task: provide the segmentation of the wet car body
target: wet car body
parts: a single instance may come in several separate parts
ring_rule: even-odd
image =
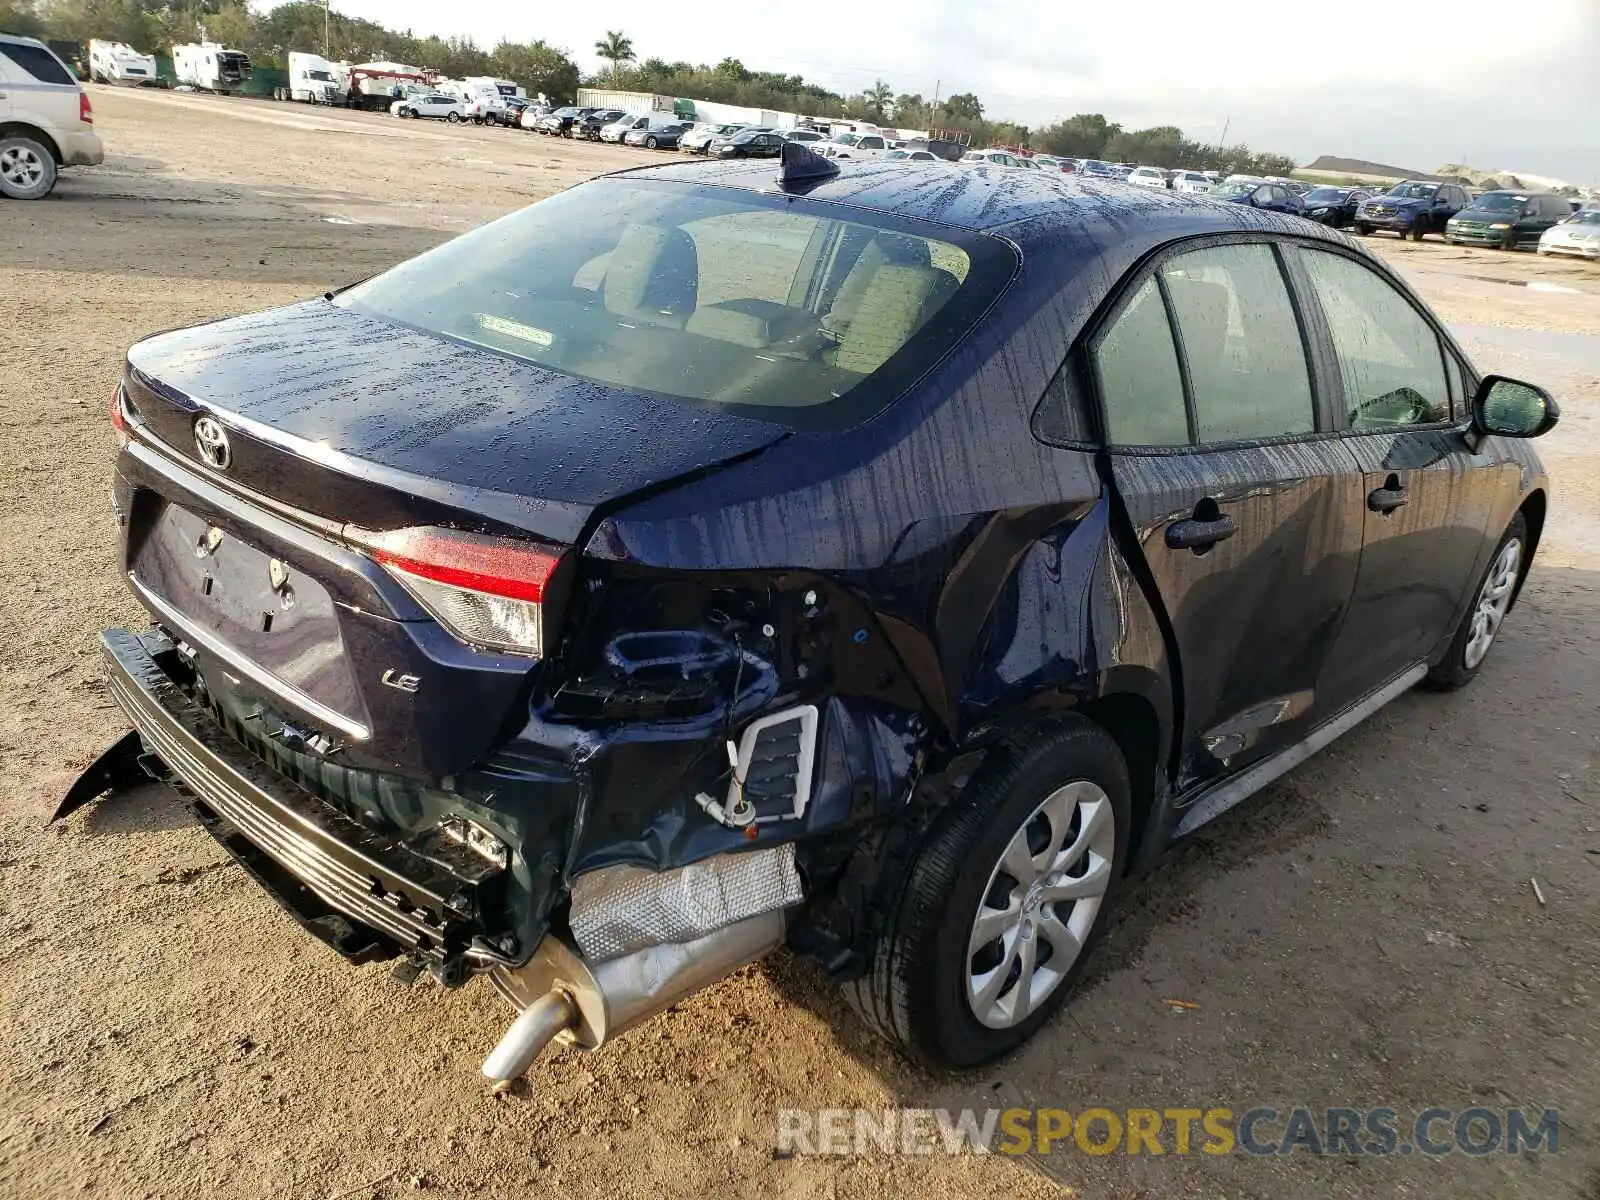
[[[1303,198],[1306,208],[1305,216],[1311,220],[1340,229],[1353,225],[1360,204],[1369,198],[1371,193],[1363,189],[1342,187],[1318,187],[1307,193]]]
[[[1452,184],[1408,180],[1395,185],[1387,192],[1370,196],[1357,207],[1354,225],[1358,234],[1367,235],[1377,230],[1387,230],[1418,241],[1429,233],[1444,233],[1450,220],[1470,203],[1465,188]]]
[[[1148,867],[1169,842],[1276,776],[1405,686],[1442,655],[1507,524],[1523,511],[1536,543],[1546,479],[1524,442],[1476,436],[1467,413],[1477,375],[1446,332],[1427,318],[1455,374],[1445,418],[1387,432],[1338,430],[1326,333],[1308,360],[1324,435],[1178,450],[1103,451],[1089,348],[1151,266],[1179,249],[1265,245],[1302,288],[1302,251],[1358,264],[1406,299],[1405,286],[1340,235],[1276,213],[1033,173],[859,163],[778,189],[770,163],[658,166],[617,177],[650,189],[696,189],[794,213],[869,212],[884,230],[935,233],[966,253],[979,312],[912,371],[844,423],[783,418],[605,388],[322,298],[155,337],[132,347],[114,408],[127,440],[114,477],[129,580],[157,627],[103,640],[113,691],[139,727],[146,765],[166,765],[225,844],[316,934],[353,958],[404,955],[451,985],[490,970],[540,1032],[577,1017],[556,981],[569,976],[584,881],[634,869],[656,879],[700,865],[790,852],[806,898],[789,895],[779,933],[844,981],[864,977],[926,830],[960,806],[973,761],[1039,723],[1086,721],[1112,738],[1127,761],[1133,806],[1125,868]],[[492,651],[453,635],[381,555],[382,531],[423,527],[549,550],[540,657]],[[1368,495],[1410,488],[1424,502],[1379,513]],[[731,820],[730,761],[754,820]],[[63,808],[84,802],[116,774],[109,762]],[[775,743],[756,736],[766,718],[795,722]],[[582,1024],[603,1041],[608,1019],[583,1007]],[[1185,542],[1194,523],[1230,529]]]

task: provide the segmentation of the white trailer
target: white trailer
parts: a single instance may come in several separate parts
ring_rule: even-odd
[[[288,56],[288,97],[295,101],[319,104],[335,104],[341,101],[344,89],[340,79],[343,69],[319,55],[299,52],[290,52]]]
[[[249,80],[252,68],[248,56],[217,43],[207,41],[196,44],[175,45],[172,52],[175,76],[180,84],[186,84],[201,90],[228,93],[235,92]]]
[[[387,61],[354,64],[348,71],[347,89],[354,87],[356,106],[371,111],[388,112],[392,101],[417,90],[433,88],[435,77],[432,73],[411,65]]]
[[[89,62],[91,79],[96,82],[129,86],[156,86],[158,81],[154,56],[141,54],[125,43],[97,40],[91,40],[89,44]]]

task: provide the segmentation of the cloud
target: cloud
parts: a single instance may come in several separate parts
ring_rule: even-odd
[[[1500,0],[1453,0],[1416,21],[1395,10],[1378,19],[1356,17],[1351,10],[1285,6],[1282,0],[1117,0],[1113,4],[1065,6],[1045,0],[895,0],[815,0],[803,6],[756,6],[695,19],[655,2],[617,0],[598,18],[582,5],[516,6],[473,0],[442,6],[420,0],[334,0],[335,10],[424,33],[468,33],[482,44],[539,38],[566,49],[587,69],[598,65],[592,45],[608,28],[626,31],[640,56],[710,63],[732,55],[752,68],[797,73],[840,92],[860,91],[881,77],[898,92],[978,93],[990,115],[1038,125],[1078,111],[1098,111],[1129,127],[1174,123],[1198,138],[1216,138],[1231,117],[1229,138],[1301,157],[1339,153],[1425,168],[1467,153],[1475,165],[1510,166],[1587,183],[1600,179],[1600,140],[1594,133],[1600,95],[1600,4],[1595,0],[1549,0],[1519,13]]]

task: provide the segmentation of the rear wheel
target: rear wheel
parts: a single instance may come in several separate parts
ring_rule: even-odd
[[[652,135],[645,138],[645,147],[653,150],[657,148],[659,144],[657,138]]]
[[[1372,231],[1372,227],[1366,224],[1357,222],[1354,227],[1357,234],[1364,237],[1370,235]]]
[[[1126,860],[1130,813],[1128,771],[1116,744],[1103,729],[1081,718],[1069,718],[1002,743],[988,754],[953,807],[934,826],[911,868],[866,976],[848,987],[850,1002],[868,1023],[926,1065],[970,1068],[994,1060],[1029,1040],[1065,1001],[1105,923]]]
[[[14,199],[31,200],[42,199],[52,191],[57,179],[57,168],[55,158],[48,148],[33,138],[18,134],[0,137],[0,194]]]
[[[446,118],[447,122],[453,124],[461,122],[462,118],[458,112],[453,110],[446,114]]]
[[[1471,607],[1463,617],[1445,657],[1427,675],[1425,683],[1434,690],[1454,690],[1465,686],[1477,673],[1497,638],[1499,629],[1516,593],[1526,555],[1528,536],[1525,518],[1518,512],[1503,536],[1480,582]]]
[[[1415,242],[1422,242],[1428,231],[1428,222],[1426,218],[1418,217],[1413,222],[1409,232],[1410,238]]]

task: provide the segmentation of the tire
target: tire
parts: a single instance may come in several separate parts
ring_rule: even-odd
[[[1528,531],[1524,515],[1518,512],[1497,545],[1488,565],[1474,590],[1472,605],[1463,616],[1444,658],[1430,670],[1423,682],[1431,690],[1450,691],[1462,688],[1475,677],[1497,639],[1498,631],[1517,592],[1527,564]],[[1479,620],[1488,621],[1487,641],[1479,643]]]
[[[1128,771],[1117,745],[1103,729],[1084,719],[1069,716],[1003,740],[984,758],[957,802],[934,823],[906,875],[866,974],[846,987],[847,998],[866,1023],[924,1065],[937,1068],[972,1068],[1003,1056],[1033,1036],[1066,1000],[1106,922],[1126,862],[1130,811]],[[1098,895],[1040,905],[1038,890],[1005,870],[1006,851],[1022,846],[1021,871],[1034,870],[1028,851],[1042,856],[1047,842],[1085,846],[1058,879],[1092,879]],[[1036,960],[1029,981],[1051,990],[1018,1013],[1022,967],[1030,949]],[[1065,921],[1079,946],[1064,971],[1050,973],[1047,965],[1059,952],[1050,925],[1066,936]],[[983,912],[1000,932],[995,939],[968,952]]]
[[[39,200],[47,196],[53,189],[57,180],[57,165],[53,154],[44,144],[26,135],[14,134],[0,137],[0,195],[19,200]]]
[[[644,142],[645,148],[653,150],[657,149],[659,144],[657,138],[654,136],[647,136]]]
[[[1426,219],[1417,218],[1413,223],[1409,232],[1410,240],[1419,243],[1423,241],[1428,231]],[[1402,240],[1408,235],[1402,234]]]
[[[462,118],[460,114],[452,110],[452,111],[446,114],[446,119],[449,124],[457,124],[461,122]]]
[[[1354,226],[1355,232],[1360,236],[1364,237],[1369,236],[1372,232],[1372,226],[1361,223],[1356,223]]]
[[[1515,231],[1508,231],[1500,245],[1500,250],[1513,252],[1517,249]]]

